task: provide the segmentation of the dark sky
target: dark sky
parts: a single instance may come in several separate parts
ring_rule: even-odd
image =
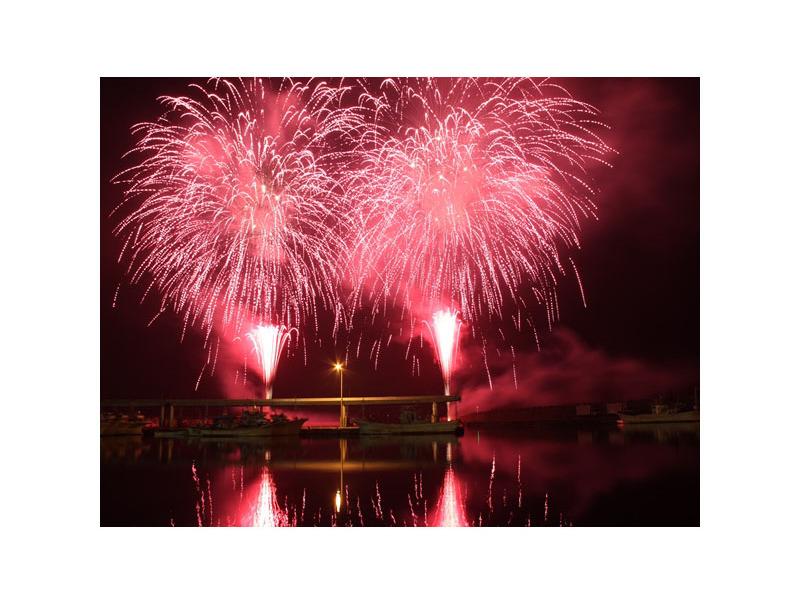
[[[453,382],[468,406],[476,401],[490,405],[604,401],[690,389],[699,384],[699,273],[700,255],[699,214],[699,79],[599,78],[557,79],[573,96],[598,108],[610,129],[603,139],[619,153],[609,159],[614,167],[594,170],[599,221],[583,222],[582,249],[575,254],[588,304],[584,309],[575,278],[564,277],[559,288],[560,322],[551,334],[539,320],[540,352],[531,338],[518,349],[513,369],[508,355],[490,362],[493,390],[489,390],[485,368],[478,364],[473,341],[463,341],[462,365]],[[190,331],[180,343],[181,321],[168,312],[147,327],[158,306],[154,297],[139,303],[143,289],[129,285],[117,260],[121,243],[110,234],[114,223],[108,214],[122,199],[122,187],[110,184],[112,176],[131,163],[121,157],[134,144],[129,127],[138,122],[156,119],[162,112],[157,96],[184,94],[187,82],[205,80],[108,78],[101,79],[101,300],[101,398],[249,395],[248,387],[232,391],[227,384],[238,360],[224,357],[215,377],[203,378],[196,392],[195,385],[206,355],[200,336]],[[352,361],[344,392],[354,395],[441,393],[441,378],[430,353],[421,355],[421,375],[412,377],[410,363],[404,360],[405,345],[390,346],[375,371],[372,360]],[[312,347],[304,366],[302,354],[282,358],[275,384],[275,396],[336,395],[339,387],[328,368],[339,350],[323,341],[321,349]],[[118,284],[122,283],[115,308],[111,305]]]

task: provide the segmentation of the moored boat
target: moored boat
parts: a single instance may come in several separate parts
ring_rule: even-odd
[[[629,414],[623,413],[619,415],[619,419],[623,424],[662,423],[687,422],[700,422],[700,411],[697,409],[690,409],[686,410],[670,407],[666,405],[653,405],[651,413]]]
[[[124,414],[120,415],[108,413],[101,415],[100,428],[100,436],[107,436],[134,435],[142,435],[144,428],[148,423],[140,413],[133,417]]]
[[[453,434],[463,429],[460,421],[456,420],[434,422],[418,419],[413,413],[403,412],[400,416],[400,423],[387,423],[368,421],[359,418],[353,420],[359,428],[360,435],[387,435],[410,434]]]
[[[288,419],[284,414],[274,414],[268,417],[261,413],[245,411],[238,420],[234,417],[226,416],[216,418],[212,424],[208,425],[189,427],[187,431],[189,436],[198,437],[264,437],[287,436],[299,436],[301,427],[307,419],[303,418]]]
[[[425,422],[402,424],[394,424],[357,420],[353,420],[358,426],[361,435],[387,435],[410,434],[455,434],[460,427],[460,421],[444,421],[435,423],[429,422]]]

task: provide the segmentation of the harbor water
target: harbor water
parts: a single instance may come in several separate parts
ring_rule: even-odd
[[[237,441],[221,438],[159,438],[151,436],[100,437],[101,526],[682,526],[700,525],[700,464],[699,423],[590,427],[563,426],[467,427],[463,436],[366,436],[347,438],[244,438]]]

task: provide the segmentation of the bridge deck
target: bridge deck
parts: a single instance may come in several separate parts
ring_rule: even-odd
[[[339,406],[342,401],[345,406],[359,406],[429,404],[444,402],[458,402],[462,399],[457,395],[439,395],[437,396],[397,396],[375,397],[346,397],[342,399],[337,397],[301,398],[248,399],[141,399],[101,400],[101,407],[158,407],[162,406],[185,407],[230,407],[267,406],[279,408]]]

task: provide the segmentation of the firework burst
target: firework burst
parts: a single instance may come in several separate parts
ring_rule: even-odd
[[[127,278],[160,296],[160,311],[174,310],[188,327],[200,328],[208,343],[214,331],[236,339],[250,333],[268,388],[287,333],[310,322],[317,332],[319,309],[332,313],[334,338],[342,323],[352,332],[354,314],[362,307],[373,317],[392,304],[412,321],[435,322],[444,308],[486,342],[481,330],[511,314],[519,331],[531,299],[545,307],[549,325],[557,318],[556,282],[574,263],[570,254],[578,247],[581,221],[595,216],[588,166],[611,152],[598,135],[597,111],[551,83],[527,79],[412,78],[344,83],[213,79],[184,96],[160,98],[166,109],[160,119],[133,127],[137,142],[130,153],[140,162],[114,178],[126,188],[114,234],[123,242],[119,260],[127,263]],[[433,327],[432,336],[448,391],[458,345],[458,329],[441,337]],[[347,296],[343,295],[344,265],[349,266]],[[372,346],[376,364],[381,340]],[[210,347],[206,365],[216,363]]]
[[[334,172],[346,153],[347,139],[358,131],[357,109],[340,105],[347,88],[315,82],[211,79],[205,86],[193,86],[190,96],[160,98],[167,110],[157,121],[136,125],[132,132],[138,139],[131,153],[141,161],[114,179],[125,186],[125,201],[115,210],[121,217],[114,232],[123,242],[120,261],[128,260],[128,276],[133,283],[143,282],[161,296],[161,312],[171,306],[189,326],[203,329],[207,343],[213,329],[239,336],[260,324],[296,326],[311,316],[316,324],[318,306],[336,312],[337,262],[341,255],[343,221],[334,218],[341,203],[341,190]]]
[[[356,289],[370,300],[364,304],[377,308],[397,304],[414,316],[426,317],[443,308],[458,308],[471,327],[502,319],[509,306],[519,311],[531,297],[546,307],[549,323],[557,317],[555,286],[571,250],[579,247],[580,220],[596,216],[587,174],[590,162],[605,163],[602,157],[611,151],[597,135],[596,109],[572,98],[562,88],[524,78],[500,80],[426,78],[383,81],[378,92],[364,92],[361,105],[370,108],[375,126],[373,143],[360,170],[353,173],[347,185],[355,218],[364,234],[355,251],[355,262],[364,276]]]

